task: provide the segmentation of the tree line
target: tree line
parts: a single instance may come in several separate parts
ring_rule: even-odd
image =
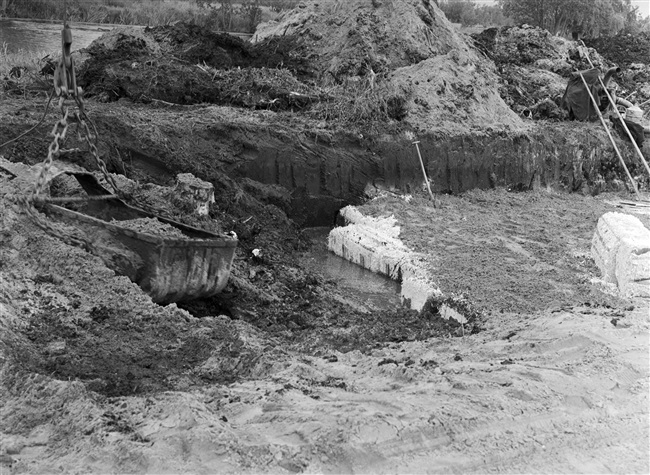
[[[158,0],[65,0],[0,0],[0,17],[58,20],[65,18],[72,22],[81,22],[127,24],[155,26],[181,21],[194,23],[224,31],[254,32],[259,23],[274,18],[282,11],[295,7],[301,0],[176,0],[172,1]]]
[[[611,36],[623,31],[634,33],[641,31],[650,32],[650,18],[641,18],[638,8],[634,6],[630,0],[498,0],[492,5],[480,5],[471,0],[437,0],[436,2],[450,21],[467,26],[477,25],[490,26],[501,26],[524,23],[543,28],[554,34],[577,37],[588,37]]]
[[[650,33],[650,18],[642,19],[630,0],[497,0],[492,4],[479,4],[472,0],[434,0],[450,21],[464,25],[501,26],[526,23],[546,29],[554,34],[578,37],[612,36],[622,31],[633,33],[644,31]],[[226,31],[253,32],[259,23],[271,19],[284,10],[294,8],[301,0],[177,0],[171,3],[160,0],[66,0],[67,16],[70,21],[151,25],[167,24],[176,21],[189,21]],[[0,0],[0,16],[26,18],[63,19],[63,0]]]

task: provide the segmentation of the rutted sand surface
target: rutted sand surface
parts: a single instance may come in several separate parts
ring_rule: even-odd
[[[647,300],[613,300],[614,306],[581,300],[578,291],[571,304],[516,313],[487,312],[483,332],[459,338],[446,337],[378,344],[373,350],[341,352],[331,349],[301,351],[301,344],[285,345],[281,339],[244,322],[217,315],[199,319],[173,305],[157,307],[125,278],[116,276],[86,254],[43,235],[3,200],[3,252],[1,312],[3,358],[0,424],[3,473],[300,473],[454,473],[483,472],[644,473],[648,472],[648,357],[650,325]],[[71,365],[87,364],[87,357],[70,351],[79,343],[73,334],[86,328],[94,332],[92,352],[105,352],[111,340],[120,339],[105,361],[123,371],[111,378],[67,380],[60,375],[66,359],[78,354]],[[127,386],[131,381],[149,385],[149,390],[130,396],[107,397],[107,384]],[[149,380],[142,361],[129,363],[141,344],[150,345]],[[41,359],[58,365],[59,378],[34,370]],[[68,336],[46,343],[42,332],[50,328],[59,335],[64,327]],[[525,195],[502,195],[497,191],[484,194],[485,199],[525,199]],[[589,265],[575,278],[596,278]],[[572,206],[585,210],[591,203],[577,199]],[[574,227],[575,238],[579,248],[585,236]],[[484,281],[484,286],[498,286],[498,281]],[[440,211],[437,220],[451,219]],[[594,283],[595,292],[608,288]]]
[[[83,76],[85,90],[105,102],[127,97],[146,104],[87,102],[101,133],[100,152],[112,168],[144,183],[134,192],[153,195],[154,205],[173,211],[164,194],[154,194],[180,172],[191,172],[215,185],[216,202],[201,225],[238,233],[240,241],[229,285],[219,298],[182,305],[157,306],[134,283],[108,269],[100,259],[45,234],[24,215],[9,194],[26,194],[33,178],[22,180],[0,172],[0,474],[26,473],[649,473],[649,300],[623,298],[601,280],[588,250],[599,215],[615,209],[605,198],[538,190],[530,193],[506,193],[510,168],[527,164],[526,152],[495,162],[502,170],[480,172],[494,189],[443,197],[441,209],[433,209],[422,192],[409,203],[390,194],[362,207],[369,216],[395,216],[405,245],[426,256],[427,269],[446,295],[462,295],[480,310],[471,332],[448,326],[436,312],[369,308],[336,282],[298,264],[309,243],[285,213],[302,196],[303,217],[318,213],[309,193],[350,200],[384,172],[374,140],[390,141],[413,129],[490,134],[535,126],[508,108],[514,91],[500,88],[496,67],[459,36],[432,1],[359,1],[300,7],[266,32],[281,34],[262,43],[256,61],[237,59],[247,49],[239,42],[182,24],[156,30],[173,41],[182,59],[157,56],[156,45],[131,36],[117,37],[113,48],[98,47]],[[565,155],[551,184],[595,194],[604,189],[622,189],[620,173],[594,138],[596,126],[565,124],[553,128],[548,141],[589,144],[597,154]],[[544,52],[531,76],[517,65],[499,73],[515,86],[529,77],[540,78],[539,91],[560,92],[559,77],[543,68],[575,69],[581,64],[537,46],[547,35],[534,30],[504,46]],[[22,86],[9,88],[3,103],[7,127],[0,130],[3,143],[39,121],[42,101],[26,97]],[[52,112],[35,133],[1,150],[12,162],[40,163],[51,140]],[[440,150],[473,173],[509,142],[470,140],[467,153],[451,140]],[[330,110],[330,97],[320,94],[331,78],[341,91]],[[86,154],[69,152],[66,158],[89,165]],[[544,117],[538,104],[519,104]],[[242,69],[216,70],[241,60]],[[415,25],[412,36],[404,38],[405,25]],[[348,115],[348,99],[361,110]],[[486,155],[470,151],[486,143]],[[208,102],[222,106],[178,106]],[[318,78],[318,88],[302,81]],[[430,177],[440,171],[429,162]],[[71,133],[66,148],[77,145]],[[561,181],[572,167],[573,179]]]
[[[189,392],[167,392],[144,397],[128,397],[101,401],[90,397],[77,383],[55,382],[36,377],[21,384],[22,402],[40,400],[44,407],[34,407],[33,415],[53,410],[59,414],[52,423],[35,428],[30,435],[4,437],[4,446],[19,447],[13,456],[20,471],[188,473],[260,472],[389,473],[545,472],[558,473],[646,473],[648,469],[648,320],[644,307],[624,314],[625,327],[610,324],[612,311],[583,307],[541,316],[514,319],[510,315],[492,323],[493,329],[462,339],[399,344],[363,356],[357,352],[333,355],[329,359],[289,355],[290,365],[251,380]],[[51,438],[72,421],[93,434],[65,441],[65,449]]]

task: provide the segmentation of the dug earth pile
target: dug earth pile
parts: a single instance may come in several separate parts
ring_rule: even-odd
[[[175,220],[216,232],[235,232],[240,240],[228,285],[218,297],[158,306],[127,278],[116,274],[98,257],[41,231],[18,203],[34,184],[22,177],[37,174],[52,139],[48,135],[60,112],[52,110],[31,134],[0,149],[16,173],[0,168],[0,473],[117,473],[484,472],[648,472],[648,301],[623,297],[603,281],[588,251],[598,217],[629,196],[611,146],[597,124],[568,123],[546,116],[522,117],[504,75],[505,63],[454,30],[432,1],[356,2],[304,4],[275,23],[261,26],[252,44],[183,24],[140,31],[112,31],[79,55],[79,80],[87,94],[86,109],[97,128],[99,153],[125,194]],[[341,206],[362,203],[368,216],[394,216],[401,228],[400,239],[412,250],[424,253],[446,299],[461,303],[466,323],[443,319],[442,301],[433,301],[422,311],[372,306],[313,266],[302,265],[313,244],[302,226],[332,225]],[[558,78],[584,62],[537,31],[511,30],[516,42],[547,44],[533,62],[514,57],[512,71],[545,79],[548,91],[561,92]],[[36,125],[44,111],[37,82],[3,81],[0,144]],[[215,198],[207,216],[198,216],[172,193],[179,173],[189,173],[214,185]],[[70,132],[59,160],[98,170],[83,142]],[[434,190],[452,192],[434,209],[424,193],[414,139],[418,139]],[[49,186],[52,197],[79,193],[66,181]],[[641,169],[626,142],[616,138],[635,176]],[[540,67],[543,58],[568,64],[554,72]],[[133,223],[137,228],[166,230],[149,221]]]

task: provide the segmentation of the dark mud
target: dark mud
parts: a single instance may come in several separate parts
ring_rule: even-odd
[[[77,379],[84,382],[89,390],[110,396],[147,393],[175,389],[177,380],[191,369],[207,359],[215,349],[215,342],[236,340],[236,335],[225,326],[192,319],[187,321],[181,314],[175,319],[166,319],[151,315],[139,318],[117,305],[101,305],[90,308],[86,319],[75,321],[66,320],[64,308],[44,308],[30,318],[24,333],[31,344],[42,349],[40,354],[19,351],[15,356],[24,361],[26,370],[50,375],[62,380]],[[197,375],[187,374],[185,384],[197,384],[202,382]]]
[[[597,50],[605,58],[621,67],[627,67],[633,63],[639,63],[650,64],[650,33],[644,32],[632,35],[623,31],[617,35],[613,36],[604,36],[596,38],[588,38],[584,40],[586,45]]]
[[[54,268],[69,260],[68,248],[59,243],[45,264],[40,256],[53,250],[16,244],[10,233],[30,235],[30,245],[44,237],[36,228],[9,230],[3,244],[19,252],[28,252],[24,266],[30,270],[30,292],[44,303],[27,316],[26,340],[16,347],[15,358],[28,362],[31,371],[62,379],[78,378],[93,390],[111,396],[189,388],[211,382],[246,378],[266,352],[281,360],[283,356],[244,343],[236,323],[246,321],[273,346],[316,355],[337,350],[369,352],[390,343],[469,334],[481,330],[481,312],[466,327],[442,318],[439,303],[420,313],[401,308],[367,312],[345,301],[335,283],[301,267],[297,256],[312,245],[300,232],[301,225],[331,225],[340,206],[362,201],[368,183],[418,194],[422,185],[419,163],[411,143],[393,123],[383,134],[366,135],[358,128],[312,120],[307,116],[261,110],[303,108],[322,98],[320,90],[311,84],[308,64],[297,52],[295,38],[276,38],[253,46],[186,25],[147,30],[143,38],[116,33],[114,46],[93,45],[79,75],[88,94],[111,103],[88,101],[87,106],[100,134],[99,150],[112,171],[142,182],[138,199],[153,195],[156,186],[171,185],[177,173],[188,172],[215,185],[216,202],[208,217],[220,231],[235,231],[240,240],[230,283],[219,297],[179,305],[183,310],[125,301],[135,292],[130,283],[121,281],[115,288],[91,287],[84,295],[72,291],[84,282],[81,275],[59,276]],[[549,185],[590,195],[599,193],[621,176],[603,133],[588,124],[560,125],[528,133],[486,129],[482,134],[459,132],[453,136],[432,132],[422,135],[422,149],[435,191],[457,193],[476,187],[498,188],[521,183],[539,189]],[[559,287],[553,275],[543,285],[529,282],[519,290],[518,263],[505,264],[507,275],[499,274],[484,291],[486,270],[476,270],[476,263],[502,267],[503,242],[493,237],[484,261],[478,245],[447,263],[439,281],[446,292],[465,293],[482,311],[534,311],[552,304]],[[51,139],[47,135],[56,116],[54,110],[28,140],[17,141],[2,151],[12,162],[40,163]],[[27,98],[19,103],[6,102],[6,125],[0,132],[0,143],[13,138],[39,120],[41,103]],[[545,37],[539,36],[539,54],[522,52],[514,56],[523,66],[556,53],[544,46]],[[539,272],[553,274],[558,259],[569,259],[554,245]],[[178,220],[188,219],[180,203],[150,201]],[[61,158],[96,169],[87,152],[67,152]],[[179,103],[214,102],[236,107],[167,106],[151,99]],[[52,287],[71,301],[68,306],[43,297]],[[92,272],[113,283],[113,278],[100,263],[93,261]],[[217,353],[222,369],[196,370]],[[585,264],[566,263],[564,271],[594,271]],[[593,228],[595,210],[581,226],[582,237]],[[485,233],[502,223],[494,216],[479,229]],[[64,147],[72,150],[81,144],[71,133]],[[75,255],[79,269],[87,265],[88,254]],[[587,291],[585,282],[574,281],[576,295]],[[440,230],[456,219],[451,208]],[[494,193],[494,206],[510,202]],[[150,105],[113,100],[124,97]],[[598,306],[608,301],[598,294]]]
[[[113,32],[110,36],[92,44],[85,52],[88,56],[78,72],[79,82],[88,97],[96,97],[103,102],[114,101],[124,97],[141,103],[159,100],[176,104],[188,104],[207,103],[273,110],[303,109],[325,97],[320,90],[299,80],[309,76],[308,62],[293,52],[296,40],[291,38],[276,39],[253,45],[234,36],[216,33],[196,25],[179,23],[172,26],[147,28],[140,34]]]

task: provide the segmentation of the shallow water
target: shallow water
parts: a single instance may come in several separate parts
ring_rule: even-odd
[[[21,51],[36,53],[50,54],[61,50],[61,35],[62,23],[56,22],[12,20],[0,19],[0,47],[3,52],[6,46],[7,53],[15,53]],[[109,25],[89,24],[80,24],[70,23],[73,35],[72,51],[86,47],[93,41],[113,27]]]
[[[309,253],[305,254],[300,263],[308,269],[336,282],[338,286],[346,297],[358,304],[371,309],[377,309],[395,307],[401,305],[400,293],[401,289],[400,283],[350,262],[327,250],[327,239],[330,228],[324,227],[306,229],[302,232],[312,239],[314,244]]]

